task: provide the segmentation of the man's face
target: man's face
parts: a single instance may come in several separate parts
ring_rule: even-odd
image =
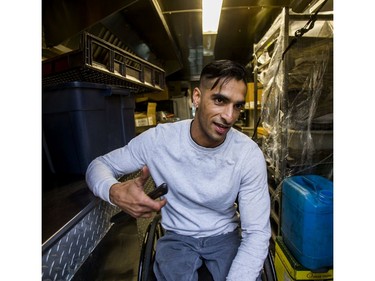
[[[194,141],[200,145],[206,147],[215,147],[221,144],[225,139],[226,135],[229,130],[237,120],[244,105],[246,92],[246,83],[232,79],[223,84],[220,81],[216,87],[211,90],[210,88],[204,89],[195,88],[193,92],[193,101],[197,109],[195,118],[191,130],[191,134]]]

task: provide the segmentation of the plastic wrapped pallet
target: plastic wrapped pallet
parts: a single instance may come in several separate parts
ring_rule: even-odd
[[[262,54],[256,56],[258,70],[258,79],[263,85],[261,120],[261,125],[266,132],[262,137],[262,148],[269,166],[274,172],[275,177],[280,180],[289,175],[314,173],[332,179],[333,161],[333,28],[332,21],[328,20],[317,21],[313,29],[300,38],[296,42],[288,51],[284,53],[296,30],[304,26],[307,20],[293,20],[297,17],[285,15],[285,9],[275,21],[270,29],[255,47],[263,45]],[[284,26],[289,18],[288,33],[284,32]]]

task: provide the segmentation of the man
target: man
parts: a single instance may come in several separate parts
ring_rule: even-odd
[[[150,217],[153,212],[161,209],[162,217],[162,224],[166,231],[165,236],[158,240],[154,270],[157,279],[174,281],[197,280],[197,270],[204,262],[215,280],[257,280],[268,252],[270,233],[270,207],[265,160],[259,147],[247,136],[232,128],[244,105],[247,88],[245,68],[237,63],[225,60],[212,62],[202,69],[199,87],[195,88],[192,95],[196,113],[194,119],[159,125],[132,139],[129,144],[94,160],[88,168],[86,179],[91,190],[103,199],[116,205],[134,217]],[[156,185],[166,182],[170,190],[161,201],[151,200],[143,191],[143,187],[150,173]],[[142,168],[141,177],[120,184],[116,178]],[[237,199],[239,210],[239,216],[235,203]]]

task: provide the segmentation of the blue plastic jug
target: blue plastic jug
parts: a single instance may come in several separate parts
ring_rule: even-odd
[[[333,182],[323,177],[316,175],[304,175],[302,176],[294,176],[284,179],[282,186],[281,217],[281,233],[285,244],[296,259],[305,267],[311,270],[315,270],[333,266]]]

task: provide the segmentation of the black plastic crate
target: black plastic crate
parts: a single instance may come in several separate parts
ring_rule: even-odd
[[[108,86],[103,84],[99,84],[83,82],[73,82],[43,89],[42,98],[42,114],[43,148],[47,156],[51,171],[56,174],[85,174],[87,167],[92,160],[98,156],[125,145],[135,136],[134,110],[135,106],[134,96],[127,89]]]

